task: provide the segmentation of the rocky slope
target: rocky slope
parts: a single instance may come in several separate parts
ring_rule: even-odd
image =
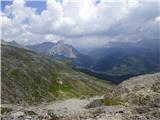
[[[2,86],[2,103],[11,104],[9,103],[16,104],[38,104],[38,103],[51,101],[69,98],[74,97],[78,97],[91,96],[97,94],[101,94],[112,87],[108,82],[100,80],[82,73],[75,71],[70,67],[62,62],[50,59],[48,57],[40,55],[29,50],[24,49],[2,44],[1,48],[3,49],[1,50],[2,56],[2,80],[1,78]]]
[[[106,101],[108,98],[108,102],[111,97],[112,100],[112,97],[118,100],[115,100],[120,102],[118,103],[121,103],[125,105],[130,105],[145,106],[156,107],[160,107],[160,73],[154,73],[156,74],[152,74],[144,75],[140,76],[131,78],[129,80],[125,81],[122,83],[115,89],[111,92],[106,95]]]
[[[14,120],[28,119],[33,120],[160,120],[160,84],[160,73],[156,73],[156,74],[145,75],[137,77],[132,78],[122,83],[114,89],[106,94],[105,96],[89,98],[90,99],[72,99],[44,104],[37,106],[33,106],[27,107],[11,105],[3,105],[2,109],[3,111],[2,118],[5,120],[10,120],[11,118]]]
[[[122,83],[116,88],[110,92],[109,91],[103,100],[102,99],[103,104],[111,106],[114,105],[121,105],[131,109],[133,113],[137,112],[136,113],[141,115],[144,116],[144,119],[147,119],[147,116],[155,117],[155,120],[158,119],[160,119],[160,73],[156,73],[154,74],[143,75],[141,76],[130,78],[129,80],[125,81]]]

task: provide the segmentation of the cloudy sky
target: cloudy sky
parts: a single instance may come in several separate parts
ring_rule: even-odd
[[[3,0],[1,6],[0,19],[1,17],[1,27],[2,29],[1,38],[8,41],[16,40],[18,42],[22,44],[31,44],[40,43],[46,41],[54,41],[63,40],[68,43],[78,46],[84,46],[88,47],[99,46],[106,46],[110,42],[114,41],[121,42],[127,42],[125,41],[134,42],[143,39],[159,38],[158,34],[160,33],[158,27],[160,27],[160,18],[159,7],[160,3],[159,0],[46,0],[37,1],[27,0],[17,0],[11,1],[7,0]]]

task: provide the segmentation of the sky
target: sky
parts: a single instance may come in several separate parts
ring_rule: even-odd
[[[1,0],[1,10],[0,14],[1,24],[1,37],[3,40],[10,41],[14,40],[22,44],[26,45],[31,44],[35,44],[49,41],[54,42],[61,40],[63,40],[67,43],[72,44],[76,46],[91,47],[101,47],[109,45],[109,43],[114,42],[135,42],[144,39],[155,39],[159,38],[160,16],[160,4],[159,0],[45,0],[13,0],[15,1],[7,0]]]

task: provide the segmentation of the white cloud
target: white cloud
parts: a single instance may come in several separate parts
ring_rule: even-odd
[[[136,29],[140,29],[139,30],[142,35],[144,31],[149,34],[153,34],[145,31],[151,28],[154,32],[157,28],[155,23],[149,22],[148,17],[154,12],[156,8],[152,7],[150,10],[150,6],[145,4],[145,0],[117,0],[101,0],[97,5],[96,0],[75,0],[77,1],[69,0],[63,0],[62,2],[58,2],[55,0],[47,0],[47,9],[42,11],[41,14],[36,14],[36,9],[31,8],[25,6],[25,0],[14,0],[13,4],[5,7],[5,12],[1,14],[2,24],[2,38],[6,40],[17,40],[18,42],[26,44],[35,43],[46,41],[52,41],[64,39],[72,42],[73,44],[73,40],[67,40],[73,38],[77,41],[82,45],[91,45],[93,46],[99,44],[108,44],[109,41],[114,41],[115,39],[119,39],[119,36],[130,39],[134,35],[127,35],[128,33],[132,34],[136,34]],[[116,36],[108,37],[109,33],[108,31],[113,31]],[[154,21],[158,22],[160,17],[156,17]],[[149,11],[149,13],[144,13],[145,9]],[[141,19],[147,21],[142,22]],[[127,34],[123,33],[127,32]]]
[[[158,16],[155,18],[155,22],[160,23],[160,16]]]
[[[143,2],[139,4],[138,8],[130,12],[130,14],[128,15],[119,22],[117,23],[109,29],[106,33],[108,32],[111,36],[121,36],[121,39],[126,38],[130,39],[137,38],[139,38],[138,37],[143,39],[144,38],[157,38],[158,32],[158,24],[156,22],[157,17],[159,14],[159,5],[157,1],[153,2]]]

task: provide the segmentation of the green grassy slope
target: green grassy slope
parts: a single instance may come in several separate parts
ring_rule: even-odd
[[[49,59],[48,57],[37,54],[31,51],[2,44],[1,50],[2,54],[2,80],[1,78],[2,84],[2,103],[26,104],[37,104],[43,102],[53,101],[54,100],[65,99],[73,97],[80,97],[101,94],[112,87],[113,86],[109,83],[95,78],[87,75],[80,72],[74,71],[72,68],[65,64],[65,63]]]

